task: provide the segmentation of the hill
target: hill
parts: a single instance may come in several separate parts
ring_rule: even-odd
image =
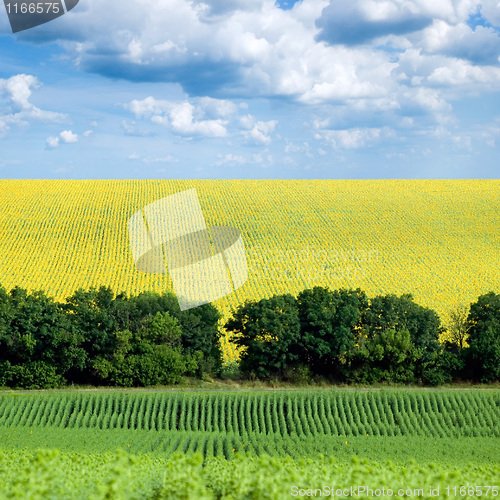
[[[489,290],[500,290],[499,256],[500,242],[500,181],[494,180],[0,180],[2,207],[0,217],[0,284],[9,289],[16,285],[31,289],[41,289],[61,300],[78,288],[106,285],[117,291],[137,293],[143,290],[163,291],[173,289],[169,274],[144,274],[135,269],[128,237],[127,219],[147,204],[180,191],[196,188],[207,225],[233,226],[241,231],[247,254],[249,279],[237,292],[214,302],[227,319],[231,309],[247,299],[256,299],[286,292],[295,293],[313,285],[362,288],[370,296],[383,293],[412,293],[419,304],[434,308],[445,320],[449,311],[461,303],[468,303]],[[225,359],[233,359],[236,354],[232,345],[224,341]]]

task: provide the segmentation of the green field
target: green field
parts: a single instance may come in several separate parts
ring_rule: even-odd
[[[431,487],[439,489],[443,497],[445,487],[498,486],[500,475],[500,390],[413,391],[392,390],[370,391],[315,390],[311,391],[233,392],[105,392],[99,393],[71,392],[4,394],[0,396],[0,497],[33,498],[290,498],[292,487],[309,488],[365,486],[375,488],[399,488],[423,488],[426,497]],[[476,492],[462,490],[461,498],[476,496]]]

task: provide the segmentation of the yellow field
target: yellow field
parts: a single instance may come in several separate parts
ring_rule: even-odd
[[[325,284],[331,288],[360,287],[371,296],[381,293],[412,293],[417,302],[436,309],[445,319],[450,310],[461,303],[467,303],[490,290],[500,292],[500,180],[443,181],[439,180],[332,180],[320,181],[298,180],[246,180],[242,181],[200,180],[90,180],[86,181],[0,180],[0,284],[8,289],[16,285],[31,289],[42,289],[59,299],[65,298],[79,287],[109,285],[116,291],[135,293],[144,290],[163,291],[172,287],[168,275],[141,273],[135,269],[129,244],[127,223],[130,216],[149,203],[179,191],[195,187],[208,225],[228,225],[240,229],[246,247],[249,273],[248,281],[234,294],[218,300],[215,304],[227,319],[232,308],[247,298],[259,298],[285,292],[296,293],[306,287]],[[235,353],[231,345],[224,341],[226,360],[234,359]]]

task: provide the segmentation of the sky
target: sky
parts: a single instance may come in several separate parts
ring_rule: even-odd
[[[0,4],[0,178],[94,179],[145,178],[307,178],[324,179],[439,178],[500,178],[500,2],[496,0],[313,0],[291,1],[253,0],[81,0],[75,8],[52,22],[13,34],[5,8]]]

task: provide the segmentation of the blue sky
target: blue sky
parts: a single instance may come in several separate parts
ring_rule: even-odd
[[[0,5],[0,178],[498,178],[500,151],[500,8],[496,0],[311,0],[274,2],[266,0],[82,0],[70,13],[44,25],[12,35],[5,9]]]

